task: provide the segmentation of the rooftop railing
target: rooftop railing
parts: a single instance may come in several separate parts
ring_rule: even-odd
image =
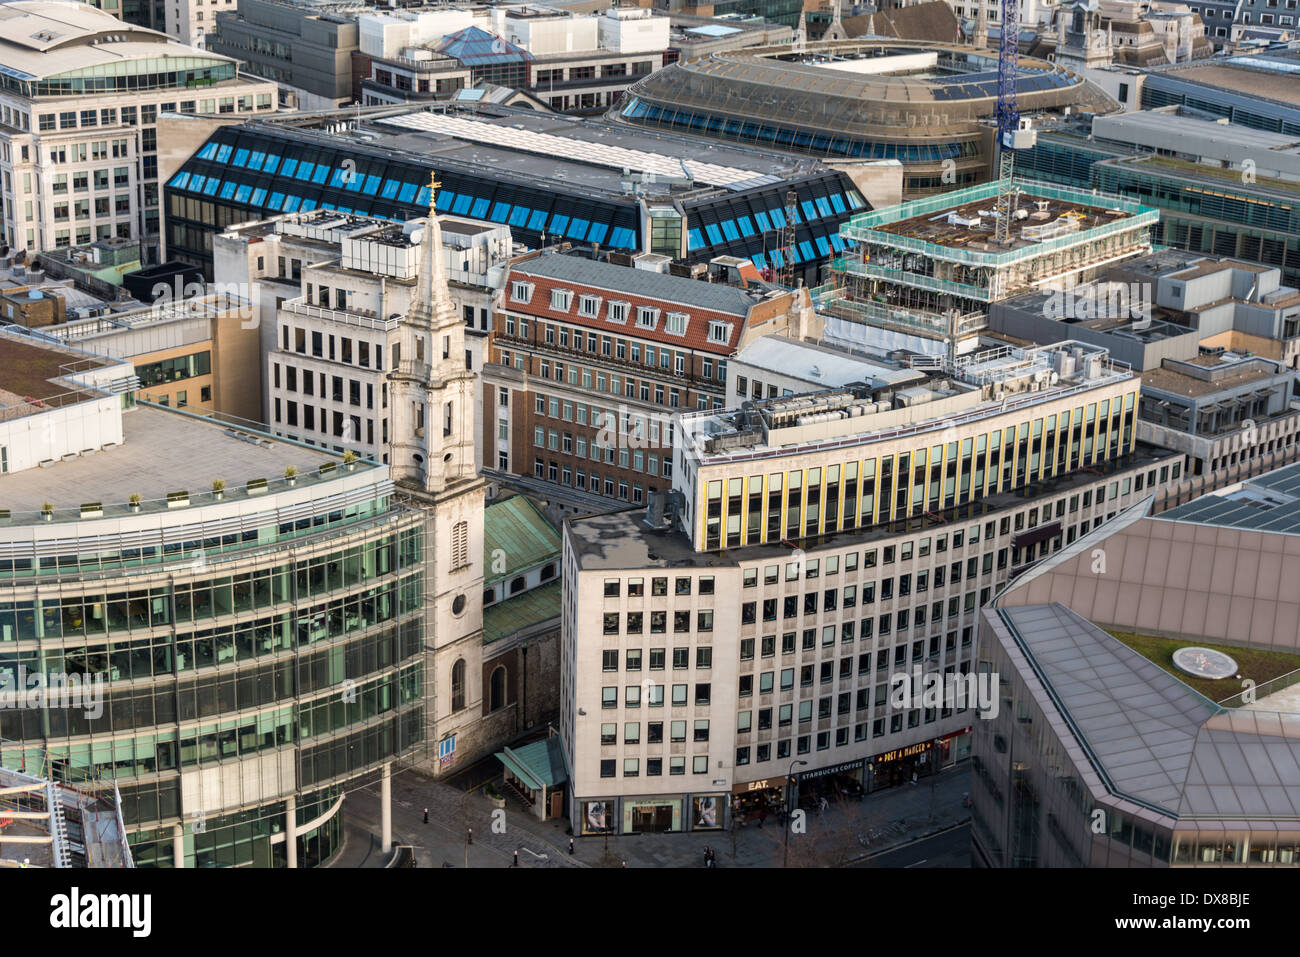
[[[388,319],[353,311],[333,309],[308,303],[303,296],[284,301],[280,309],[303,316],[334,323],[348,325],[373,331],[390,331],[398,327],[400,319]]]
[[[1017,180],[1017,185],[1026,196],[1049,199],[1086,206],[1123,211],[1127,216],[1109,223],[1002,252],[985,252],[946,246],[914,237],[900,235],[877,228],[914,218],[930,216],[969,203],[995,199],[999,185],[995,182],[925,198],[855,216],[841,227],[841,235],[847,239],[885,246],[893,250],[917,252],[933,258],[977,266],[1003,268],[1084,242],[1093,242],[1121,232],[1134,230],[1156,224],[1160,211],[1117,196],[1050,185],[1035,181]]]

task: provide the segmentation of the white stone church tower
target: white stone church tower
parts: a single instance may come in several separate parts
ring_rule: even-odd
[[[441,230],[434,207],[438,182],[430,183],[429,214],[424,229],[420,275],[410,312],[402,321],[389,376],[391,411],[390,468],[402,504],[424,511],[426,692],[427,709],[428,767],[434,772],[455,770],[476,747],[475,730],[483,711],[482,641],[483,545],[485,482],[476,474],[474,448],[474,372],[467,368],[463,321],[450,297],[443,260]],[[457,737],[452,759],[446,757],[452,734]]]

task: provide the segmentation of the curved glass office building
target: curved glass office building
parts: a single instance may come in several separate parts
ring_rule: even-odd
[[[366,461],[346,462],[331,453],[178,411],[134,402],[131,366],[4,331],[0,337],[0,382],[5,394],[29,397],[0,407],[0,447],[6,472],[0,492],[0,765],[119,791],[125,827],[137,866],[310,866],[329,859],[342,844],[342,796],[364,776],[424,746],[422,517],[396,503],[387,467]]]
[[[988,178],[992,141],[989,123],[996,112],[997,72],[996,53],[940,43],[921,48],[914,42],[860,39],[812,44],[803,53],[791,53],[788,46],[724,52],[667,67],[636,83],[610,117],[622,122],[837,160],[897,160],[905,166],[904,195],[912,196],[974,184]],[[1021,57],[1016,95],[1021,113],[1109,112],[1119,107],[1106,93],[1062,65]]]

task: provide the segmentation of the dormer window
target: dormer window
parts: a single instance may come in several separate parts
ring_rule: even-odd
[[[687,330],[689,317],[686,313],[669,313],[666,318],[666,323],[665,328],[667,333],[678,336],[684,336]]]
[[[621,301],[611,301],[608,306],[607,320],[616,323],[625,323],[627,319],[629,307],[629,303]]]
[[[732,329],[732,324],[726,322],[715,320],[709,322],[708,339],[709,342],[726,344],[730,341]]]
[[[572,301],[573,294],[572,290],[558,289],[551,291],[551,297],[550,308],[555,311],[568,312]]]
[[[596,296],[588,295],[580,295],[579,299],[578,312],[579,316],[587,318],[597,318],[601,303],[601,298]]]
[[[525,304],[529,303],[535,286],[531,283],[519,281],[513,281],[511,296],[512,301]]]
[[[636,328],[653,330],[657,326],[659,315],[659,310],[651,307],[638,307],[636,324]]]

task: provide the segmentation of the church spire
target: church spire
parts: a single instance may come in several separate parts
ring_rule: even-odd
[[[455,317],[456,309],[450,298],[442,252],[441,229],[436,210],[436,196],[441,184],[435,172],[431,172],[429,184],[429,204],[423,242],[421,270],[412,311],[412,317],[416,325],[425,329],[431,329],[447,316]]]
[[[466,366],[464,342],[464,325],[448,284],[435,198],[440,184],[433,173],[429,183],[429,210],[420,247],[422,258],[410,308],[399,326],[398,359],[389,375],[392,403],[390,472],[397,484],[435,494],[475,476],[474,443],[474,372]]]

